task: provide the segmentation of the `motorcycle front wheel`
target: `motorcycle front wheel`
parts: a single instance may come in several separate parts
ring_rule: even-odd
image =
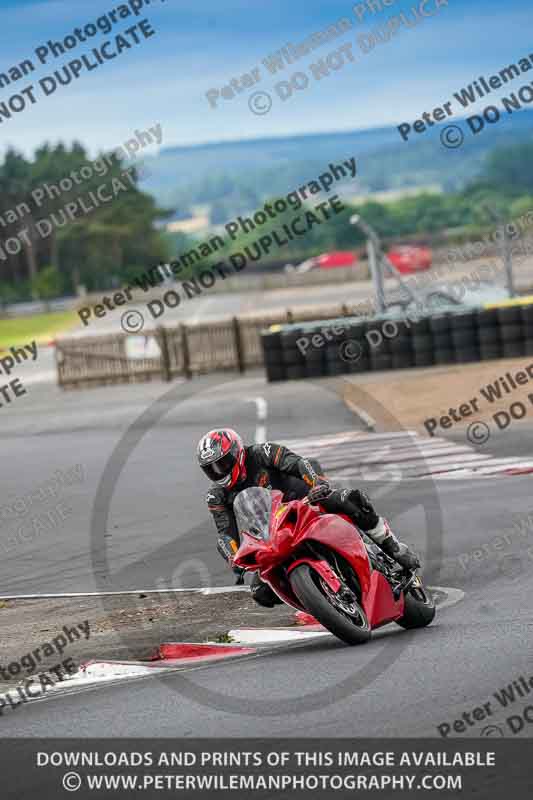
[[[402,617],[396,620],[397,624],[405,629],[412,629],[424,627],[428,625],[433,621],[436,611],[434,600],[424,587],[420,579],[417,579],[417,584],[404,594],[404,613]]]
[[[370,639],[371,635],[370,625],[365,613],[351,590],[344,594],[334,593],[320,575],[307,564],[301,564],[294,569],[289,578],[291,587],[301,604],[325,627],[338,638],[350,645],[362,644]]]

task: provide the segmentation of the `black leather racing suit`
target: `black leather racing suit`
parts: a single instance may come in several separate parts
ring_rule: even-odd
[[[208,507],[214,519],[218,534],[217,548],[220,554],[229,561],[239,547],[239,537],[232,504],[239,492],[252,486],[260,486],[270,489],[282,490],[285,501],[305,498],[312,487],[327,480],[319,464],[315,459],[302,458],[282,445],[271,442],[258,445],[252,445],[245,448],[246,454],[245,460],[246,476],[238,485],[228,490],[215,484],[211,486],[206,496]],[[362,492],[352,489],[333,489],[330,495],[319,504],[329,513],[345,513],[364,531],[369,531],[378,524],[379,518],[367,497]],[[264,587],[265,593],[273,594],[268,586],[259,582],[257,574],[251,590]]]

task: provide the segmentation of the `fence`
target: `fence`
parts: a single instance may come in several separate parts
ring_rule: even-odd
[[[261,331],[272,325],[315,320],[325,320],[356,314],[358,307],[338,304],[277,312],[249,317],[237,317],[200,324],[162,327],[136,335],[119,334],[57,340],[56,361],[59,387],[77,388],[126,382],[137,382],[156,379],[169,381],[178,376],[189,378],[218,370],[237,370],[241,372],[263,364],[263,352],[261,344]]]

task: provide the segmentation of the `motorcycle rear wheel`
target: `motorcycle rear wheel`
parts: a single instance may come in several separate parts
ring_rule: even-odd
[[[433,621],[436,611],[434,600],[420,583],[420,586],[409,591],[404,595],[404,613],[402,617],[396,620],[397,624],[405,629],[412,629],[424,627],[428,625]]]
[[[334,606],[328,596],[319,575],[307,564],[300,564],[290,575],[290,581],[291,587],[303,606],[325,627],[338,638],[347,644],[354,645],[361,644],[368,641],[371,636],[371,629],[365,613],[355,599],[351,602],[354,608],[354,614],[342,611]]]

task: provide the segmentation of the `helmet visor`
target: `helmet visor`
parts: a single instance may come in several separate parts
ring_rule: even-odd
[[[236,457],[232,452],[228,452],[218,460],[202,466],[202,468],[207,477],[212,481],[218,481],[229,475],[233,469],[236,463]]]

